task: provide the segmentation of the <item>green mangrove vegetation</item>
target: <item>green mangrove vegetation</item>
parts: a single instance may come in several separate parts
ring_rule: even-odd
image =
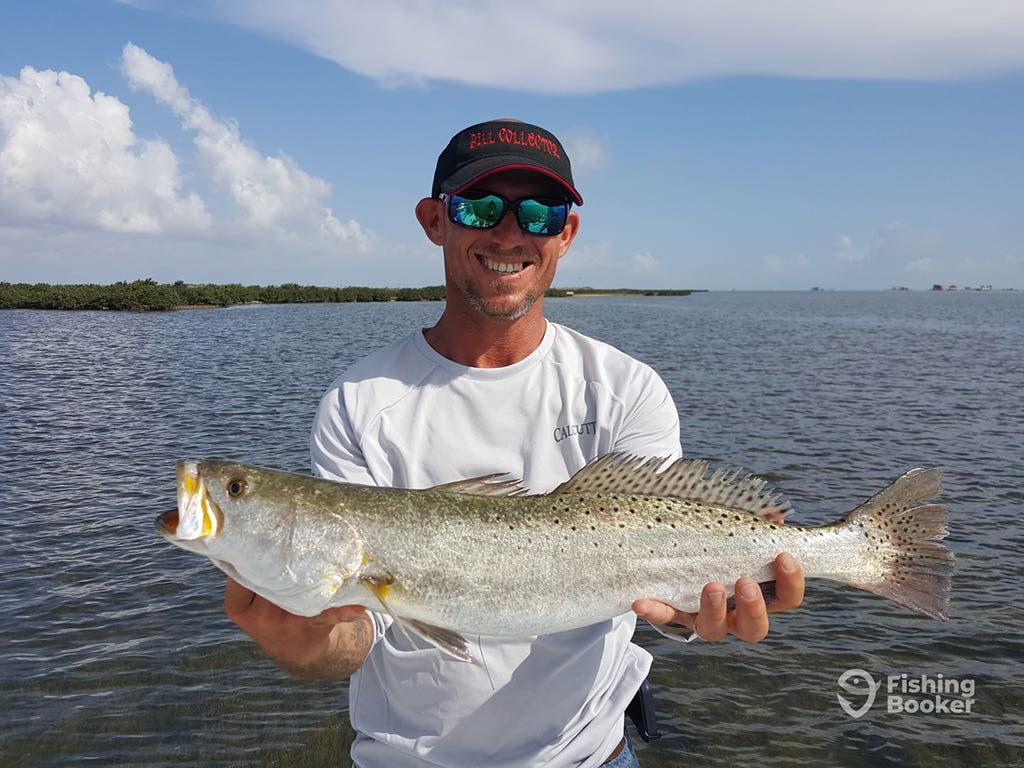
[[[122,310],[133,311],[157,311],[187,308],[220,307],[248,304],[273,303],[325,303],[348,302],[426,301],[444,301],[445,289],[443,285],[414,288],[335,287],[303,286],[292,283],[273,286],[230,284],[190,284],[180,280],[173,283],[160,283],[148,278],[129,282],[123,281],[107,285],[90,284],[0,283],[0,309]],[[595,289],[585,287],[572,289],[557,288],[548,291],[546,295],[555,297],[615,294],[638,295],[688,295],[690,290]]]

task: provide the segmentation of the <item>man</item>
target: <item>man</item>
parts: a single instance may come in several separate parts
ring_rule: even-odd
[[[443,249],[447,304],[437,323],[359,361],[337,379],[321,402],[310,439],[314,472],[326,478],[384,486],[425,487],[500,471],[517,476],[534,492],[547,492],[592,460],[610,452],[673,457],[680,455],[678,412],[664,384],[652,369],[615,349],[544,319],[543,296],[581,226],[573,205],[582,205],[562,144],[547,130],[518,121],[496,120],[459,131],[438,159],[431,197],[419,201],[415,214],[429,240]],[[749,579],[738,580],[736,610],[727,613],[723,584],[708,584],[703,591],[699,613],[691,616],[649,599],[636,601],[633,612],[590,627],[536,638],[468,637],[477,663],[458,662],[424,643],[416,647],[384,616],[354,606],[331,609],[311,620],[290,615],[229,580],[225,598],[227,614],[295,676],[325,679],[351,676],[350,713],[358,735],[351,754],[359,768],[493,767],[636,765],[634,753],[623,737],[623,711],[648,672],[651,656],[630,642],[638,614],[669,634],[664,625],[692,626],[706,640],[722,640],[730,630],[747,641],[760,641],[768,631],[767,609],[758,587]],[[776,610],[798,606],[803,596],[803,573],[790,555],[779,555]]]

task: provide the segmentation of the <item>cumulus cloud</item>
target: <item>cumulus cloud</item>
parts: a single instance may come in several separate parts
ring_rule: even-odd
[[[171,66],[130,43],[123,50],[122,69],[132,89],[145,90],[179,117],[184,128],[193,133],[197,156],[205,180],[227,193],[234,206],[227,218],[214,216],[198,193],[184,190],[178,159],[165,140],[141,138],[135,134],[128,106],[116,97],[91,90],[87,82],[76,74],[24,67],[18,77],[0,77],[0,220],[26,223],[43,221],[120,233],[197,235],[207,239],[262,240],[353,251],[364,247],[371,238],[355,220],[341,222],[324,202],[330,193],[330,184],[305,172],[289,156],[264,156],[246,142],[233,121],[215,117],[176,80]]]
[[[467,2],[463,0],[377,0],[373,3],[327,0],[295,0],[285,3],[221,0],[209,12],[227,22],[281,38],[352,71],[389,84],[438,80],[542,92],[594,92],[733,75],[758,75],[799,77],[944,80],[1004,73],[1024,68],[1024,5],[1013,2],[977,2],[973,0],[867,0],[825,4],[814,0],[779,0],[769,3],[729,0],[710,3],[697,0],[654,0],[635,13],[623,12],[622,4],[611,0],[569,0],[559,3],[520,0],[514,4]],[[146,5],[174,9],[172,3],[151,1]]]
[[[243,231],[265,233],[285,239],[317,240],[328,243],[346,242],[358,244],[366,240],[366,234],[357,221],[341,222],[323,202],[331,191],[328,183],[303,171],[294,160],[286,156],[264,156],[242,139],[238,125],[232,121],[216,118],[178,82],[170,65],[152,56],[140,47],[128,42],[123,49],[122,70],[133,89],[145,91],[176,114],[185,129],[192,132],[200,163],[215,184],[230,195],[241,217],[238,223]]]
[[[139,139],[134,133],[128,107],[117,98],[100,92],[92,93],[87,82],[74,74],[24,67],[17,78],[0,76],[0,215],[13,220],[52,221],[130,233],[203,232],[210,227],[210,216],[203,201],[194,193],[184,194],[177,159],[165,141]]]

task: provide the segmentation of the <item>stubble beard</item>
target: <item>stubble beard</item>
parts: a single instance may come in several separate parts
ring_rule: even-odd
[[[520,304],[512,308],[499,310],[489,306],[470,283],[466,288],[466,296],[469,303],[477,313],[486,318],[513,321],[518,319],[527,314],[537,301],[540,296],[534,291],[528,291]]]

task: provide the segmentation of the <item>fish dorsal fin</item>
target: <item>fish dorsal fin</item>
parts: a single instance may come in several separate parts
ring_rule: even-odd
[[[503,473],[496,473],[435,486],[429,490],[436,491],[488,496],[519,496],[527,492],[518,479],[508,479],[508,475]],[[507,478],[501,481],[497,478]]]
[[[716,469],[708,476],[708,461],[677,459],[666,466],[667,458],[648,458],[612,453],[593,461],[555,489],[552,494],[604,492],[620,494],[669,497],[745,511],[777,522],[789,511],[778,507],[781,495],[769,487],[764,479],[744,474],[737,470]]]

